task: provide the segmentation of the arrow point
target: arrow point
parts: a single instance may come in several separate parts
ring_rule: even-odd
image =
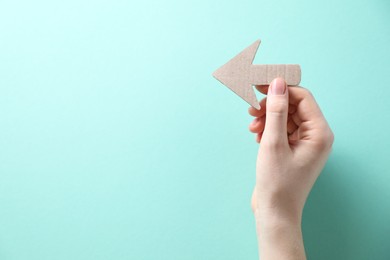
[[[215,71],[212,75],[218,80],[242,98],[248,103],[252,106],[258,109],[260,108],[255,94],[250,81],[249,83],[250,67],[256,54],[258,48],[261,42],[259,39],[252,44],[246,48],[232,59]]]
[[[220,80],[222,78],[228,78],[232,79],[237,78],[241,78],[245,75],[249,76],[249,70],[255,56],[258,48],[261,41],[259,39],[246,48],[229,61],[214,72],[213,75],[216,79]]]

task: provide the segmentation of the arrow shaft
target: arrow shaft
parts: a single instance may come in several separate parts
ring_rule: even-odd
[[[300,81],[301,74],[301,70],[299,65],[293,64],[280,64],[270,65],[264,64],[259,65],[250,65],[249,80],[252,85],[269,85],[273,79],[277,77],[281,77],[285,79],[287,85],[298,85]]]

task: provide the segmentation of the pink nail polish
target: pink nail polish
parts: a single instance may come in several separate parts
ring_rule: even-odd
[[[271,90],[272,94],[277,95],[281,95],[285,94],[286,90],[286,84],[284,80],[285,79],[279,78],[275,78],[272,83]]]

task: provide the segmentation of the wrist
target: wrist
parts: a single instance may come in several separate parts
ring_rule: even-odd
[[[260,259],[287,259],[302,260],[306,259],[303,242],[301,224],[301,215],[285,214],[281,214],[280,212],[270,211],[262,212],[259,210],[255,210],[256,222],[256,228],[260,253]]]

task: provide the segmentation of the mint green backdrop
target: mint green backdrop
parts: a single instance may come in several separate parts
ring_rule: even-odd
[[[390,4],[387,0],[355,1],[223,1],[219,0],[115,1],[27,1],[5,0],[0,2],[0,260],[78,259],[189,259],[257,259],[258,253],[253,215],[250,209],[250,199],[255,180],[255,162],[258,146],[246,128],[251,119],[247,112],[248,105],[211,77],[213,71],[258,38],[263,40],[254,63],[299,63],[302,68],[302,84],[314,93],[336,136],[333,154],[309,197],[304,214],[304,237],[308,259],[390,259],[390,152],[389,148],[390,94]]]

